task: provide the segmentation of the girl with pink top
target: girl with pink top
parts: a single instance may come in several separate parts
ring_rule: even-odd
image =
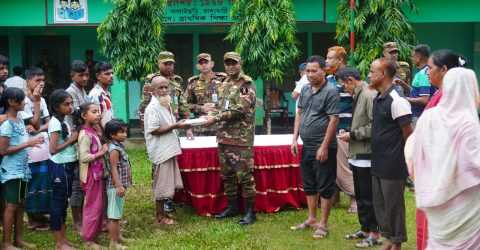
[[[81,129],[79,133],[78,144],[80,167],[80,181],[85,193],[83,212],[81,236],[85,240],[88,247],[94,249],[98,249],[101,247],[95,241],[96,237],[101,233],[104,208],[104,170],[104,156],[108,151],[108,145],[102,145],[99,137],[95,129],[99,124],[101,120],[101,113],[98,105],[90,103],[85,103],[79,107],[75,114],[77,121],[77,125],[81,125]]]

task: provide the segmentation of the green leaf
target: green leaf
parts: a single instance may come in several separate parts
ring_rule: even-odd
[[[163,35],[164,27],[162,22],[167,0],[112,0],[114,6],[105,19],[97,28],[98,38],[101,51],[114,66],[116,75],[123,79],[128,81],[135,80],[140,80],[148,74],[153,72],[156,67],[156,61],[159,51],[164,50]]]
[[[382,47],[384,42],[390,41],[394,41],[398,43],[400,51],[400,60],[409,61],[411,50],[416,41],[415,34],[412,26],[408,23],[408,19],[403,11],[405,6],[416,11],[414,0],[359,0],[353,19],[354,24],[356,43],[356,47],[354,51],[350,53],[349,63],[357,67],[364,77],[367,75],[371,62],[377,58],[382,57]],[[349,0],[339,0],[337,7],[338,14],[336,28],[336,39],[339,44],[345,47],[349,47],[349,33],[351,14]]]

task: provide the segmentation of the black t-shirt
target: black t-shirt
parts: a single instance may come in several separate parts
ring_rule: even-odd
[[[409,103],[398,91],[393,85],[384,95],[378,94],[374,100],[373,109],[372,137],[371,141],[372,145],[372,175],[382,178],[389,179],[405,179],[408,175],[404,154],[404,145],[405,143],[402,132],[401,127],[411,123],[412,117],[411,107]]]
[[[340,97],[335,87],[334,87],[326,82],[318,91],[314,92],[310,84],[303,87],[299,98],[298,107],[301,111],[301,122],[299,130],[300,136],[303,142],[303,147],[307,149],[317,149],[323,142],[330,119],[329,116],[339,114],[338,105]],[[336,141],[334,137],[329,146],[331,148],[336,148]]]

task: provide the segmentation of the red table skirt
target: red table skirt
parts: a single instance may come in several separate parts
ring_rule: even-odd
[[[256,186],[256,200],[255,205],[256,211],[270,213],[279,211],[283,207],[289,206],[295,208],[299,208],[306,203],[299,166],[300,156],[294,157],[290,152],[290,146],[270,146],[254,147],[254,175]],[[218,155],[218,150],[215,148],[202,148],[198,149],[183,149],[183,154],[178,157],[178,160],[183,180],[184,189],[177,192],[174,200],[190,204],[196,210],[197,214],[209,216],[219,213],[225,209],[227,205],[227,200],[224,193],[220,170]]]

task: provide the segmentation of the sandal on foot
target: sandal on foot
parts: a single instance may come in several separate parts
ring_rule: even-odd
[[[306,221],[302,223],[297,225],[291,226],[290,229],[294,231],[298,230],[302,230],[310,227],[314,227],[315,223],[316,222],[310,223]]]
[[[348,240],[349,240],[366,239],[368,236],[369,235],[364,232],[360,230],[361,231],[358,231],[354,233],[345,235],[345,239]]]
[[[317,227],[313,234],[313,238],[318,239],[323,239],[327,237],[328,233],[329,232],[327,228],[323,226],[317,226]]]
[[[356,248],[368,248],[373,247],[379,245],[381,245],[381,242],[377,239],[370,237],[367,238],[355,244]]]
[[[157,224],[162,225],[175,225],[178,223],[175,220],[167,216],[164,216],[162,217],[157,220]]]

